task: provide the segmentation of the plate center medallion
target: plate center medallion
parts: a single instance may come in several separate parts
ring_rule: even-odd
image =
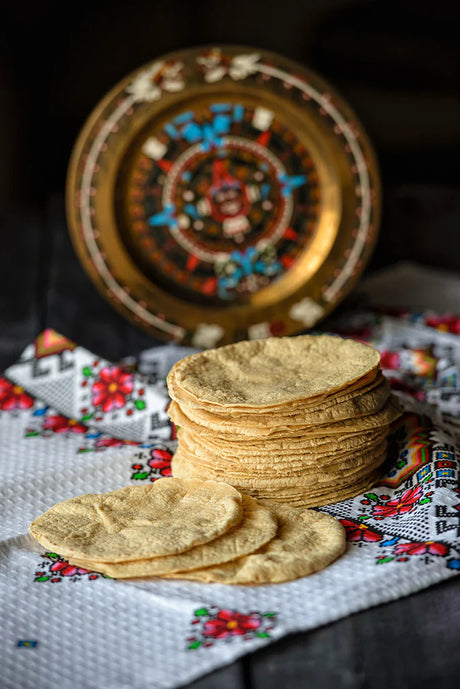
[[[128,243],[137,260],[156,280],[195,301],[244,301],[289,270],[313,236],[318,208],[318,179],[312,158],[297,137],[266,108],[244,106],[238,103],[212,103],[204,107],[182,112],[147,133],[131,168],[128,185],[133,191],[128,206]]]

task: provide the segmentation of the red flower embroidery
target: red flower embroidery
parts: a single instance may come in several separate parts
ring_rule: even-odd
[[[114,447],[119,447],[123,445],[124,443],[122,440],[114,438],[101,438],[96,441],[95,446],[95,447],[99,448]]]
[[[171,461],[172,457],[171,453],[165,450],[157,449],[153,449],[151,453],[152,458],[148,461],[148,465],[154,469],[158,469],[162,476],[171,476]]]
[[[399,368],[400,361],[399,352],[394,352],[383,350],[381,353],[381,364],[382,368],[387,369],[391,369],[395,370]]]
[[[426,324],[429,326],[445,332],[450,332],[456,334],[460,334],[460,317],[453,315],[447,314],[443,316],[428,316],[426,319]]]
[[[86,426],[78,422],[74,419],[68,419],[67,417],[60,415],[46,417],[43,423],[43,430],[50,430],[55,433],[66,433],[70,432],[75,433],[86,433],[88,429]]]
[[[390,517],[405,513],[410,512],[416,504],[422,495],[422,487],[417,486],[408,490],[398,498],[389,501],[382,505],[377,505],[373,507],[372,513],[374,517]]]
[[[229,610],[224,609],[219,611],[216,618],[209,620],[204,623],[203,636],[218,639],[224,638],[230,636],[240,636],[259,628],[261,625],[260,617],[256,615],[245,615]]]
[[[72,576],[76,574],[85,574],[90,571],[79,567],[71,565],[65,561],[58,561],[51,564],[50,570],[54,572],[59,572],[63,576]]]
[[[0,407],[2,410],[25,409],[31,408],[34,402],[32,397],[26,393],[22,387],[11,382],[4,378],[0,378]]]
[[[103,413],[108,412],[113,410],[122,408],[126,402],[126,396],[132,393],[134,387],[133,382],[133,375],[125,372],[121,368],[113,366],[102,368],[99,374],[99,379],[92,385],[92,401],[94,406],[101,406]]]
[[[382,535],[370,529],[366,524],[362,523],[359,524],[347,519],[342,519],[340,520],[346,531],[348,541],[355,541],[374,542],[382,540]]]
[[[431,541],[426,541],[428,542],[413,543],[397,545],[394,550],[394,554],[397,555],[401,554],[416,555],[429,554],[439,556],[444,556],[449,552],[449,548],[442,543]]]
[[[123,440],[115,438],[109,438],[101,438],[96,441],[95,446],[97,448],[119,447],[127,445],[136,445],[140,444],[137,441]]]

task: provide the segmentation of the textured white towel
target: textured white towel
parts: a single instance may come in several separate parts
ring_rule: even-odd
[[[441,411],[442,393],[457,394],[457,336],[447,352],[434,328],[373,317],[371,337],[382,347],[386,372],[401,392],[409,410],[394,426],[387,475],[370,493],[323,509],[343,521],[349,542],[346,554],[326,570],[292,583],[254,587],[239,587],[157,580],[117,581],[69,565],[56,554],[44,551],[26,535],[29,523],[56,502],[83,493],[108,491],[130,484],[142,484],[170,474],[170,458],[175,445],[174,432],[165,412],[168,402],[164,380],[165,371],[183,352],[174,346],[150,350],[140,361],[150,375],[142,376],[103,361],[51,330],[44,331],[0,381],[0,601],[2,616],[0,654],[3,688],[19,689],[58,686],[62,689],[145,689],[177,687],[291,631],[311,629],[356,611],[409,594],[456,574],[460,568],[458,461],[454,440],[456,409]],[[420,342],[420,327],[428,329],[430,342]],[[430,411],[435,423],[422,412]]]

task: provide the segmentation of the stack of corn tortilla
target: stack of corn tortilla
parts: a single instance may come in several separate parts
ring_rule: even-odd
[[[380,356],[377,350],[365,344],[328,335],[246,341],[186,357],[173,367],[167,381],[172,402],[168,413],[178,427],[178,447],[172,462],[172,475],[180,478],[193,477],[227,482],[239,490],[256,498],[305,507],[321,506],[349,498],[370,488],[380,476],[379,469],[386,459],[388,427],[402,413],[379,367]]]
[[[109,493],[82,495],[59,503],[37,518],[30,526],[31,533],[43,546],[64,557],[72,564],[117,578],[150,577],[182,578],[230,584],[257,584],[287,581],[311,574],[329,565],[343,553],[346,545],[345,532],[340,522],[329,515],[310,510],[281,505],[263,506],[251,497],[243,495],[225,483],[195,479],[164,478],[146,486],[129,486]]]

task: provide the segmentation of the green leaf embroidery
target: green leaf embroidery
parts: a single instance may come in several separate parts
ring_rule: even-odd
[[[90,420],[94,415],[94,411],[93,413],[85,414],[86,415],[82,416],[81,421],[85,421]]]
[[[140,399],[136,400],[134,402],[135,407],[139,410],[141,410],[145,409],[146,405],[145,401]]]
[[[200,646],[202,642],[200,641],[193,641],[188,647],[188,649],[192,649],[192,650],[197,648]]]
[[[194,612],[195,616],[201,616],[208,615],[208,610],[205,608],[202,608],[198,609]]]
[[[46,575],[45,576],[41,576],[36,578],[35,581],[40,582],[46,581],[50,579],[50,576]]]
[[[88,377],[92,375],[92,369],[89,367],[87,366],[82,369],[82,371],[84,376]]]
[[[381,564],[389,562],[393,560],[395,558],[391,557],[387,557],[385,558],[379,559],[377,560],[377,564]]]
[[[365,497],[370,500],[376,502],[378,502],[378,497],[376,494],[372,493],[368,493],[364,495],[366,496]]]
[[[27,435],[24,437],[31,437],[38,436],[39,434],[39,433],[35,431],[32,431],[25,434]]]
[[[274,612],[268,612],[263,614],[264,617],[275,617],[276,615],[276,613]]]
[[[431,498],[427,497],[424,498],[419,501],[419,503],[420,505],[429,503],[431,502]]]
[[[146,478],[150,475],[150,472],[137,472],[132,475],[132,479],[140,480],[144,480]]]
[[[266,632],[258,632],[256,635],[256,637],[261,638],[270,638],[270,635]]]

